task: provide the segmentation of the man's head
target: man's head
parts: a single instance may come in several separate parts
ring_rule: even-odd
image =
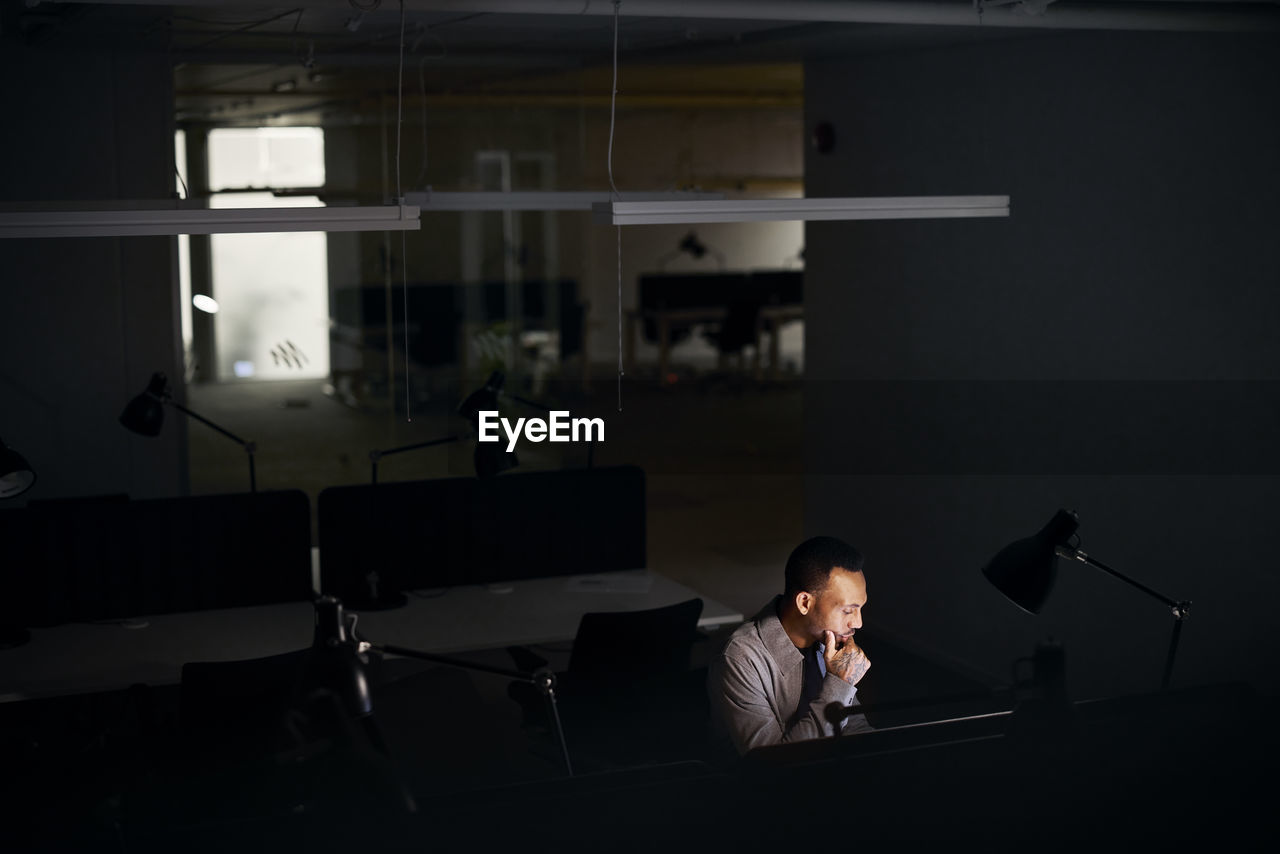
[[[788,559],[785,570],[784,608],[791,613],[792,619],[787,621],[795,627],[807,645],[821,640],[825,631],[830,630],[842,641],[849,639],[862,624],[862,609],[867,601],[867,596],[862,554],[855,548],[837,538],[821,536],[809,539],[797,546]]]

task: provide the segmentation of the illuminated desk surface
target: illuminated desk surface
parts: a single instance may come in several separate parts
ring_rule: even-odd
[[[0,651],[0,702],[119,689],[136,683],[176,684],[185,662],[248,659],[290,652],[310,646],[313,630],[313,607],[308,601],[273,605],[148,617],[143,628],[128,628],[118,623],[82,623],[32,630],[32,641],[21,647]],[[407,606],[393,610],[360,612],[356,632],[364,639],[444,654],[573,639],[582,614],[594,611],[640,610],[673,604],[701,595],[686,586],[647,569],[454,587],[411,594]],[[742,622],[743,615],[720,603],[702,596],[705,605],[698,625],[705,631]]]

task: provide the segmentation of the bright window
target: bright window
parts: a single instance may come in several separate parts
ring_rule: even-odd
[[[213,293],[218,309],[214,319],[217,380],[230,381],[320,378],[329,374],[329,322],[326,235],[321,232],[286,232],[280,233],[214,235],[211,240]],[[214,208],[311,207],[322,205],[316,196],[278,197],[269,192],[220,192],[228,189],[320,187],[324,182],[324,138],[320,128],[256,128],[211,130],[208,141],[210,186]]]

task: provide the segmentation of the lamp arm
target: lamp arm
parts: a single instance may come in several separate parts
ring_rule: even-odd
[[[255,459],[256,443],[241,438],[206,418],[196,413],[177,402],[173,398],[166,395],[162,401],[182,412],[188,416],[208,426],[241,445],[248,455],[251,491],[256,494],[256,472]]]
[[[527,682],[541,688],[543,681],[542,674],[550,678],[550,688],[554,688],[554,675],[549,671],[541,671],[533,674],[485,665],[390,644],[369,643],[369,647],[385,653],[418,659],[496,675],[519,681]]]
[[[1182,619],[1188,614],[1192,602],[1174,600],[1133,579],[1106,565],[1082,551],[1064,546],[1059,546],[1057,550],[1059,556],[1076,560],[1087,564],[1103,571],[1127,583],[1169,606],[1173,611],[1175,618]]]
[[[389,644],[376,644],[361,641],[359,645],[386,653],[423,660],[474,671],[488,673],[531,684],[540,691],[546,700],[568,777],[574,776],[566,742],[558,711],[555,693],[556,676],[550,669],[540,669],[532,673],[528,673],[489,666]]]
[[[390,449],[386,450],[371,450],[369,453],[372,460],[376,460],[386,456],[409,451],[457,441],[463,438],[459,435],[452,435],[447,437],[422,442]]]
[[[461,439],[462,435],[453,435],[446,437],[385,450],[369,450],[369,458],[371,462],[371,481],[373,485],[377,485],[378,463],[382,457],[409,451],[457,441]]]
[[[1099,569],[1133,586],[1169,606],[1175,619],[1166,656],[1166,661],[1162,681],[1162,689],[1168,689],[1170,682],[1183,622],[1189,615],[1192,602],[1187,600],[1179,601],[1170,598],[1128,577],[1079,550],[1064,546],[1059,546],[1056,551],[1060,556],[1077,560]]]
[[[171,398],[166,398],[164,402],[194,419],[203,423],[246,448],[251,455],[255,449],[253,443],[241,438],[206,418],[194,412]]]

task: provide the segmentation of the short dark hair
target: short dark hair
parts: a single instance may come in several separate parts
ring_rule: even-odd
[[[793,597],[803,590],[817,594],[826,588],[832,570],[837,567],[853,572],[863,572],[864,557],[856,548],[837,538],[826,536],[817,536],[804,541],[795,548],[789,557],[785,569],[785,596]]]

